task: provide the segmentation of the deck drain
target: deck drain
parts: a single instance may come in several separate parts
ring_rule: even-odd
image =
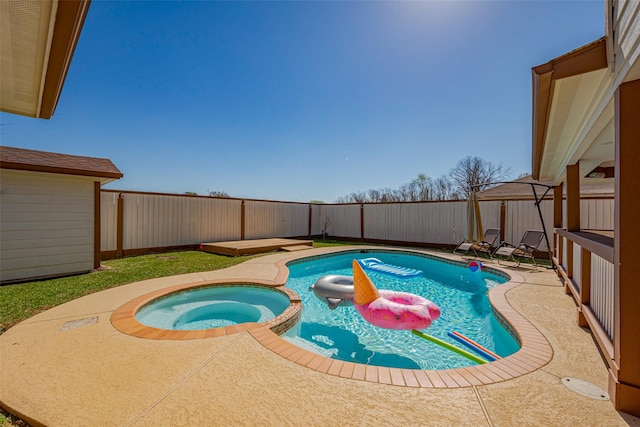
[[[94,324],[98,322],[98,317],[96,316],[97,317],[93,317],[70,321],[65,322],[59,330],[62,331],[73,329]]]
[[[609,400],[609,396],[607,392],[601,388],[593,384],[583,380],[577,378],[571,377],[562,377],[562,383],[570,389],[582,395],[593,399],[600,400]]]

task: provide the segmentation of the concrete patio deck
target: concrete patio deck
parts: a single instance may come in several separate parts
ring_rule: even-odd
[[[268,349],[248,331],[212,338],[174,341],[145,339],[123,334],[112,326],[110,319],[113,312],[128,301],[145,293],[184,283],[240,278],[271,281],[284,275],[276,264],[286,260],[347,249],[347,247],[312,249],[301,253],[279,253],[256,258],[227,269],[143,281],[89,295],[56,307],[16,325],[0,336],[0,404],[31,423],[52,426],[263,425],[299,425],[312,426],[335,425],[509,426],[516,425],[547,426],[640,426],[640,419],[615,411],[609,400],[594,400],[572,391],[561,383],[562,377],[577,377],[607,390],[607,371],[589,333],[577,326],[575,306],[552,271],[544,269],[533,270],[525,266],[513,270],[524,279],[505,294],[509,304],[539,330],[552,347],[553,356],[550,362],[531,373],[493,384],[446,388],[403,387],[351,379],[316,371],[291,361]],[[60,331],[64,322],[97,317],[95,323]]]

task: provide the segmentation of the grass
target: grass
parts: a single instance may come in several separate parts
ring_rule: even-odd
[[[251,257],[240,257],[234,258],[194,251],[149,255],[106,261],[102,263],[106,268],[86,274],[61,278],[10,285],[0,286],[0,334],[18,322],[50,308],[85,295],[106,289],[142,280],[166,276],[225,268],[241,263]]]
[[[143,280],[187,273],[209,271],[230,267],[257,256],[230,257],[195,251],[185,251],[141,256],[107,261],[101,263],[105,268],[87,274],[11,285],[0,286],[0,334],[19,322],[48,309],[88,294],[130,283]],[[343,242],[327,240],[314,242],[314,247],[324,247],[348,244]]]
[[[4,410],[5,409],[0,408],[0,427],[28,427],[31,425],[26,422],[17,417],[16,417],[9,413]]]

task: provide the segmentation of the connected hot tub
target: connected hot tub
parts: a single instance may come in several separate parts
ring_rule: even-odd
[[[263,323],[273,319],[285,311],[290,306],[290,300],[288,296],[276,290],[262,287],[246,286],[215,286],[181,291],[156,299],[142,306],[135,314],[135,318],[144,325],[160,329],[181,330],[198,330],[224,327],[244,323]]]

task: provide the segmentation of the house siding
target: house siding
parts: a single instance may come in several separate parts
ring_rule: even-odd
[[[613,46],[615,62],[614,69],[614,74],[618,81],[618,76],[622,77],[626,76],[628,69],[637,59],[640,55],[640,2],[631,0],[613,2],[613,20],[612,24],[613,30]]]
[[[94,182],[93,178],[35,172],[0,169],[0,193],[1,197],[0,220],[0,278],[2,282],[88,271],[93,268],[94,239]]]

